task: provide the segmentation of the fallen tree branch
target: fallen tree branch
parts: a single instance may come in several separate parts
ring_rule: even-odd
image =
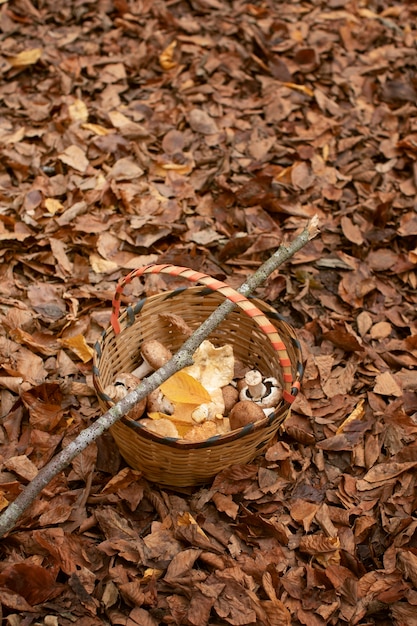
[[[171,376],[185,367],[193,363],[192,356],[201,343],[237,305],[226,299],[198,328],[184,343],[174,356],[164,366],[142,381],[140,385],[101,416],[85,429],[69,444],[63,449],[46,465],[40,470],[36,476],[7,508],[0,517],[0,538],[12,530],[16,522],[41,492],[56,475],[69,465],[72,460],[120,419],[130,411],[137,403]],[[315,215],[305,229],[287,246],[283,245],[236,291],[247,297],[257,288],[263,284],[271,273],[303,247],[306,243],[318,234],[318,219]]]

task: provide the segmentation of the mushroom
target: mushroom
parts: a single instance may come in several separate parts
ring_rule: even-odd
[[[215,412],[216,408],[214,403],[204,403],[196,407],[193,411],[191,415],[193,421],[199,424],[214,418],[216,413]]]
[[[175,330],[185,338],[188,338],[193,332],[192,328],[188,325],[182,317],[176,314],[172,313],[158,313],[159,318],[169,323],[169,325],[175,328]]]
[[[225,415],[228,415],[233,407],[239,399],[239,393],[237,389],[232,385],[227,385],[221,389],[222,391],[225,409],[224,411]]]
[[[217,434],[222,435],[231,432],[230,421],[228,417],[217,417],[214,422],[216,427],[216,430]]]
[[[263,379],[261,373],[257,370],[250,370],[245,376],[245,383],[243,387],[241,387],[239,394],[239,399],[243,401],[248,400],[252,401],[264,408],[275,407],[282,398],[282,390],[276,378],[270,377]]]
[[[217,431],[215,423],[212,421],[207,421],[200,424],[196,424],[193,428],[184,435],[184,440],[191,442],[195,442],[202,441],[216,435]]]
[[[179,438],[179,434],[177,429],[170,419],[166,418],[155,420],[149,418],[145,418],[138,422],[150,431],[165,437]]]
[[[163,393],[161,389],[157,388],[148,395],[146,404],[147,412],[150,413],[155,413],[159,412],[168,415],[172,415],[175,410],[175,406],[168,399]]]
[[[107,386],[104,391],[115,403],[122,399],[130,392],[140,385],[141,381],[137,376],[129,373],[121,373],[116,378],[114,384]],[[146,398],[143,398],[129,411],[128,416],[130,419],[135,420],[139,419],[143,415],[146,405]]]
[[[155,371],[167,363],[172,357],[171,351],[165,347],[162,343],[157,340],[147,340],[142,343],[141,350],[143,361],[132,373],[134,375],[142,379],[152,372]]]
[[[244,400],[236,403],[232,409],[229,416],[230,428],[233,430],[237,429],[265,418],[262,408],[256,403],[249,400]]]

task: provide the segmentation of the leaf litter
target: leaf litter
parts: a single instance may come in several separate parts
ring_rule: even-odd
[[[267,453],[249,465],[227,468],[201,489],[160,489],[124,464],[109,433],[92,445],[46,487],[1,545],[0,598],[4,623],[49,625],[219,624],[309,625],[340,624],[413,626],[417,609],[416,465],[417,461],[417,290],[416,51],[415,4],[287,3],[202,0],[193,3],[137,1],[51,4],[21,0],[0,3],[1,58],[0,297],[1,508],[5,508],[45,463],[99,414],[91,376],[92,346],[108,324],[115,283],[131,269],[149,263],[175,263],[209,273],[235,287],[313,214],[319,214],[322,233],[269,279],[258,292],[296,327],[305,358],[305,380],[290,417]],[[161,275],[130,283],[122,301],[126,305],[169,286]]]

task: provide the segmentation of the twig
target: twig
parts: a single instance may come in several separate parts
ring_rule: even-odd
[[[226,299],[198,328],[185,342],[172,359],[161,368],[150,376],[142,381],[140,385],[107,411],[92,424],[81,432],[74,440],[63,449],[46,465],[40,470],[36,476],[7,508],[0,517],[0,537],[12,530],[16,522],[38,495],[58,473],[68,466],[72,460],[120,419],[125,415],[142,399],[155,389],[176,372],[193,363],[192,356],[201,343],[237,305]],[[263,284],[271,273],[303,247],[310,240],[318,234],[318,217],[314,216],[305,229],[290,243],[286,246],[282,244],[277,250],[237,291],[245,296],[250,295],[255,289]]]

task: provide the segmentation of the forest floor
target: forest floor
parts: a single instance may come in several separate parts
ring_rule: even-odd
[[[172,490],[152,483],[124,463],[109,433],[90,446],[47,486],[1,543],[0,592],[3,622],[9,626],[184,625],[379,625],[412,626],[417,624],[417,208],[417,5],[411,2],[228,0],[67,0],[0,0],[0,260],[1,508],[5,508],[50,459],[100,414],[92,379],[92,349],[109,322],[116,283],[131,270],[149,263],[170,263],[200,270],[237,288],[283,241],[289,241],[317,213],[322,232],[259,288],[257,296],[275,307],[295,328],[303,350],[306,374],[292,413],[270,448],[248,465],[227,468],[204,486]],[[123,306],[169,288],[169,280],[157,275],[131,281],[124,293]]]

